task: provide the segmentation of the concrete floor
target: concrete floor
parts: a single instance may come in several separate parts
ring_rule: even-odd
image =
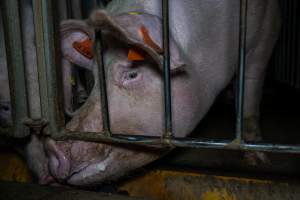
[[[73,188],[59,187],[52,187],[36,185],[27,183],[27,184],[16,183],[10,182],[0,182],[0,200],[145,200],[151,198],[136,198],[110,194],[104,193],[94,192],[81,190],[77,190]]]

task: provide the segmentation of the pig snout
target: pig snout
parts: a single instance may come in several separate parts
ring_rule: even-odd
[[[68,158],[66,157],[65,153],[61,151],[54,141],[50,139],[48,139],[45,144],[45,148],[48,155],[49,161],[49,163],[48,163],[50,171],[55,178],[59,180],[63,180],[69,176],[70,170],[70,162]]]
[[[41,177],[46,177],[48,180],[53,181],[51,177],[62,183],[66,183],[74,185],[91,185],[99,183],[105,180],[111,180],[117,178],[128,170],[133,168],[132,165],[137,166],[143,165],[143,163],[148,162],[156,158],[160,155],[158,152],[147,152],[147,156],[145,156],[145,152],[137,149],[132,149],[104,144],[102,144],[89,142],[75,141],[58,142],[51,139],[47,139],[44,145],[44,148],[48,158],[48,162],[49,174],[45,174]]]
[[[110,149],[105,146],[107,145],[77,141],[57,142],[51,139],[47,139],[45,143],[45,150],[48,157],[48,164],[49,170],[52,176],[56,179],[61,182],[67,182],[77,176],[87,176],[87,173],[91,173],[96,174],[98,169],[99,172],[105,171],[106,165],[104,161],[108,156]],[[94,169],[88,166],[94,165],[97,167]]]

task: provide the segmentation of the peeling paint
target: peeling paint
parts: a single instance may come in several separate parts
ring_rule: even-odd
[[[300,199],[300,184],[288,182],[282,182],[271,180],[242,178],[242,177],[218,176],[198,173],[190,172],[162,170],[153,170],[141,176],[120,185],[119,190],[122,191],[126,191],[130,196],[139,197],[148,197],[160,200],[175,200],[179,199],[186,200],[275,200],[296,200]]]
[[[237,200],[237,199],[234,194],[230,194],[230,192],[229,192],[225,189],[219,190],[215,189],[212,191],[208,191],[204,193],[203,194],[201,198],[203,200]]]

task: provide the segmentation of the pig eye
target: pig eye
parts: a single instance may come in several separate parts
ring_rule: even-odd
[[[130,71],[123,72],[122,79],[122,85],[125,86],[130,86],[135,83],[136,83],[136,81],[140,80],[141,76],[142,75],[138,72],[140,71],[134,70]]]
[[[128,79],[130,80],[134,79],[138,77],[138,73],[134,71],[135,72],[129,72],[128,75]]]

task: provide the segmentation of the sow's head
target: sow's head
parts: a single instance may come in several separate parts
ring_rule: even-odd
[[[63,56],[75,65],[93,71],[95,82],[93,90],[84,105],[76,111],[75,116],[67,123],[66,128],[71,131],[90,132],[102,132],[103,128],[99,80],[95,56],[95,36],[93,32],[101,30],[102,34],[104,61],[109,107],[111,131],[115,133],[156,136],[161,136],[164,132],[163,78],[162,73],[162,56],[163,52],[162,41],[162,28],[161,19],[153,15],[145,14],[128,13],[117,16],[112,16],[101,10],[96,10],[87,21],[77,21],[73,20],[65,21],[61,24],[62,50]],[[146,164],[161,156],[165,151],[156,149],[135,147],[137,146],[97,143],[78,141],[55,141],[48,138],[42,140],[34,136],[27,148],[27,156],[29,165],[39,179],[40,183],[60,182],[75,185],[89,185],[98,184],[104,181],[113,180],[130,171]],[[184,137],[193,129],[197,121],[193,107],[195,95],[189,93],[189,76],[179,50],[171,36],[170,40],[171,56],[172,96],[173,100],[172,105],[174,132],[177,137]]]

